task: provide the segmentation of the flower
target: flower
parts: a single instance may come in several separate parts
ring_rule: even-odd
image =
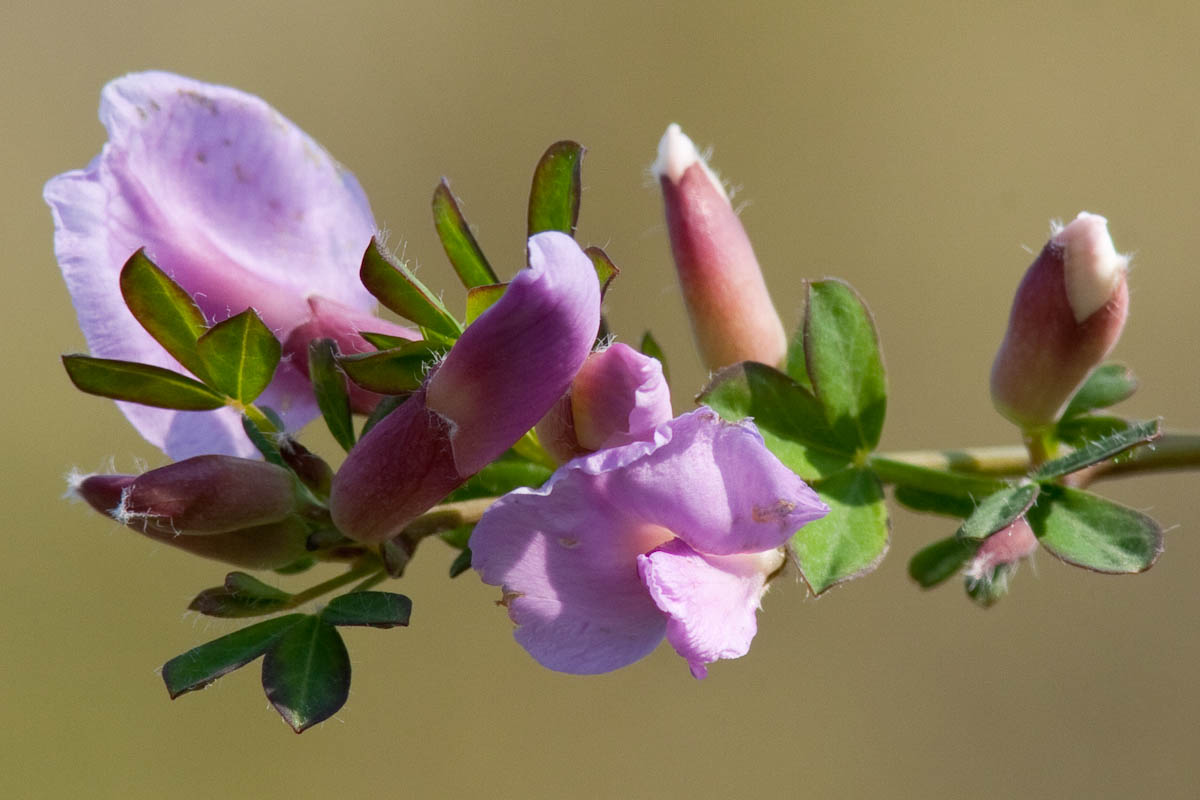
[[[290,335],[305,326],[319,327],[321,335],[335,334],[343,352],[370,350],[356,331],[369,330],[416,338],[413,332],[371,316],[376,303],[356,279],[362,256],[376,228],[366,197],[355,178],[314,141],[259,98],[238,91],[158,71],[124,76],[103,87],[99,114],[110,139],[88,167],[57,176],[47,183],[43,194],[55,221],[55,250],[92,355],[182,369],[136,322],[121,298],[117,279],[124,262],[140,247],[195,299],[211,323],[253,307],[286,345],[288,356],[260,401],[281,413],[290,430],[300,427],[319,413],[306,376],[307,343]],[[177,460],[200,453],[255,454],[235,411],[180,412],[120,402],[123,413],[146,439]]]
[[[499,586],[519,643],[542,665],[558,671],[579,674],[604,673],[630,664],[649,654],[666,637],[698,679],[706,676],[708,662],[745,655],[756,630],[756,614],[769,577],[785,563],[781,547],[797,529],[829,512],[814,492],[768,451],[752,422],[726,422],[704,407],[658,426],[651,438],[580,457],[559,468],[543,487],[516,489],[493,504],[478,523],[470,539],[473,565],[485,583]]]
[[[333,482],[329,508],[335,525],[349,537],[371,543],[389,538],[518,441],[561,398],[590,351],[600,323],[600,288],[592,263],[571,237],[559,232],[543,232],[528,239],[528,267],[517,274],[500,299],[469,326],[418,391],[370,430],[349,453]]]
[[[152,539],[201,556],[248,568],[276,568],[304,556],[308,529],[299,515],[304,511],[304,497],[291,471],[263,461],[220,455],[204,455],[191,458],[137,475],[112,474],[77,476],[71,479],[70,493],[106,515]]]
[[[1007,418],[1027,430],[1052,425],[1090,372],[1110,353],[1121,333],[1128,313],[1127,257],[1116,252],[1104,217],[1082,211],[1077,218],[1055,232],[1023,277],[1015,295],[1005,338],[996,356],[991,373],[991,392],[994,405]]]
[[[704,364],[712,371],[747,359],[774,366],[784,361],[788,347],[785,331],[771,300],[750,241],[723,188],[693,144],[675,123],[662,136],[653,170],[660,183],[673,256],[694,336]]]
[[[645,355],[622,343],[614,343],[606,349],[591,353],[575,376],[568,391],[535,427],[543,446],[561,463],[583,454],[649,437],[657,426],[672,417],[670,392],[658,360]]]

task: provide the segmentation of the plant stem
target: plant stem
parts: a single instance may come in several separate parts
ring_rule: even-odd
[[[1009,477],[1026,474],[1034,465],[1025,447],[1013,445],[965,448],[957,449],[898,451],[878,454],[880,458],[926,468],[980,476]],[[1167,433],[1153,443],[1136,447],[1128,455],[1105,463],[1096,470],[1095,478],[1125,476],[1133,474],[1171,470],[1200,468],[1200,434]]]
[[[287,607],[292,608],[297,607],[308,601],[363,578],[374,573],[382,574],[382,568],[377,558],[372,557],[362,559],[346,572],[294,595]]]

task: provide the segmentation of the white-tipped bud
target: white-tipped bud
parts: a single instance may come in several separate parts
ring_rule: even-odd
[[[1128,269],[1129,257],[1118,253],[1108,231],[1106,218],[1084,211],[1054,234],[1052,241],[1063,248],[1064,278],[1068,300],[1077,322],[1082,322],[1107,304]]]

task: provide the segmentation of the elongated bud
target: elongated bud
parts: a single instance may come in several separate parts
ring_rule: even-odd
[[[1055,233],[1027,271],[1016,292],[1006,335],[994,362],[991,375],[992,400],[1000,413],[1027,430],[1054,424],[1077,388],[1114,347],[1124,326],[1128,309],[1127,273],[1129,258],[1116,252],[1104,217],[1081,211],[1077,218]]]
[[[279,522],[301,508],[296,482],[289,471],[266,462],[219,455],[193,457],[140,475],[93,475],[82,479],[73,489],[74,493],[97,510],[136,530],[165,535],[211,535]]]
[[[670,395],[660,362],[622,343],[617,343],[604,350],[591,354],[577,373],[568,392],[538,424],[536,429],[542,445],[561,463],[583,454],[648,438],[656,426],[672,418]]]
[[[753,248],[720,183],[697,152],[694,143],[673,123],[660,141],[657,159],[653,168],[662,188],[668,230],[680,284],[701,358],[710,371],[749,359],[775,366],[786,356],[787,342],[785,331],[768,293]]]
[[[333,481],[329,510],[338,529],[357,541],[376,542],[391,538],[477,471],[501,455],[537,423],[563,394],[589,353],[599,325],[600,288],[592,263],[570,236],[557,232],[542,232],[528,239],[529,267],[519,272],[500,299],[466,329],[442,362],[427,379],[424,387],[370,430],[350,452]]]
[[[1038,547],[1037,537],[1024,517],[1020,517],[1012,523],[989,536],[975,553],[964,574],[968,594],[981,605],[990,606],[1007,593],[1009,582],[1021,560],[1032,556]]]

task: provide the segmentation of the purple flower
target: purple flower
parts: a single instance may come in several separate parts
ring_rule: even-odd
[[[752,422],[725,422],[709,409],[700,409],[659,425],[651,439],[601,451],[564,464],[541,489],[519,489],[498,500],[479,521],[470,540],[474,566],[485,583],[500,586],[519,643],[546,668],[577,674],[604,673],[632,663],[650,653],[665,636],[699,679],[706,675],[708,662],[745,655],[756,630],[756,614],[769,577],[784,564],[781,547],[797,529],[829,512],[814,492],[767,450]]]
[[[528,240],[528,267],[518,273],[499,300],[465,330],[420,390],[375,426],[351,451],[334,479],[329,508],[337,528],[356,540],[370,542],[386,540],[514,444],[561,398],[589,353],[599,327],[600,289],[592,263],[570,236],[546,231]]]
[[[376,303],[356,279],[362,256],[376,228],[367,200],[356,180],[313,140],[259,98],[160,71],[128,75],[109,83],[101,93],[100,116],[110,139],[87,168],[62,174],[47,183],[44,194],[54,216],[56,253],[92,355],[183,369],[138,324],[121,300],[117,276],[128,257],[140,247],[194,297],[211,323],[253,307],[287,346],[289,357],[259,402],[280,412],[291,430],[316,417],[317,407],[305,374],[307,342],[288,337],[303,326],[336,334],[343,352],[369,349],[356,332],[366,329],[416,338],[412,332],[372,317]],[[120,403],[123,412],[145,438],[177,460],[200,453],[255,454],[235,411],[181,412]]]

